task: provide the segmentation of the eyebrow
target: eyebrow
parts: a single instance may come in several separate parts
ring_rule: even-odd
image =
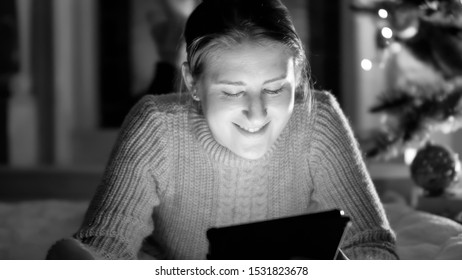
[[[237,86],[243,86],[247,85],[243,82],[241,81],[235,81],[221,80],[216,83],[218,84],[232,85]],[[272,79],[270,79],[264,82],[263,84],[266,84],[281,80],[286,79],[287,75],[285,74],[282,75]]]

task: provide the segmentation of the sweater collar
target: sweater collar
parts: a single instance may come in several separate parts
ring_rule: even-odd
[[[234,167],[249,167],[266,165],[273,155],[274,151],[280,146],[285,133],[287,126],[283,131],[283,132],[272,146],[269,151],[267,151],[263,157],[255,160],[251,160],[240,157],[227,148],[223,146],[215,140],[204,116],[196,108],[192,108],[189,113],[189,121],[194,134],[197,139],[206,152],[216,161],[223,164]]]

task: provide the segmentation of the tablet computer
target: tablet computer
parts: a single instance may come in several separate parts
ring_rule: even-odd
[[[208,229],[206,233],[209,244],[209,250],[206,259],[237,260],[253,260],[257,259],[261,260],[278,259],[307,259],[332,260],[336,258],[344,235],[350,220],[342,211],[338,209],[295,216],[275,219],[252,223],[242,224]]]

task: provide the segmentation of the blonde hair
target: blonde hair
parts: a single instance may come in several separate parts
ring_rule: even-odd
[[[304,48],[291,20],[287,8],[278,0],[205,0],[195,9],[188,19],[185,29],[184,36],[186,43],[187,61],[191,75],[196,79],[204,72],[205,62],[217,51],[235,46],[244,42],[249,41],[265,44],[277,43],[287,47],[294,57],[297,70],[301,72],[295,95],[297,102],[304,101],[310,94],[310,88],[309,67]],[[181,86],[182,92],[186,88],[183,81]]]

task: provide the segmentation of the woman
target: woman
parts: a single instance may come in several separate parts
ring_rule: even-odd
[[[68,245],[75,250],[74,258],[135,258],[148,255],[158,258],[179,259],[202,259],[206,257],[208,246],[205,234],[207,228],[258,221],[337,208],[343,209],[352,219],[352,225],[344,240],[342,250],[349,259],[395,259],[394,238],[349,126],[337,102],[329,93],[310,91],[304,49],[291,21],[286,7],[278,0],[210,0],[201,2],[188,19],[184,34],[187,50],[187,59],[182,68],[183,80],[189,94],[183,95],[146,96],[135,106],[127,117],[101,183],[87,213],[84,223],[72,239],[59,242],[50,251],[49,258],[69,256]]]

